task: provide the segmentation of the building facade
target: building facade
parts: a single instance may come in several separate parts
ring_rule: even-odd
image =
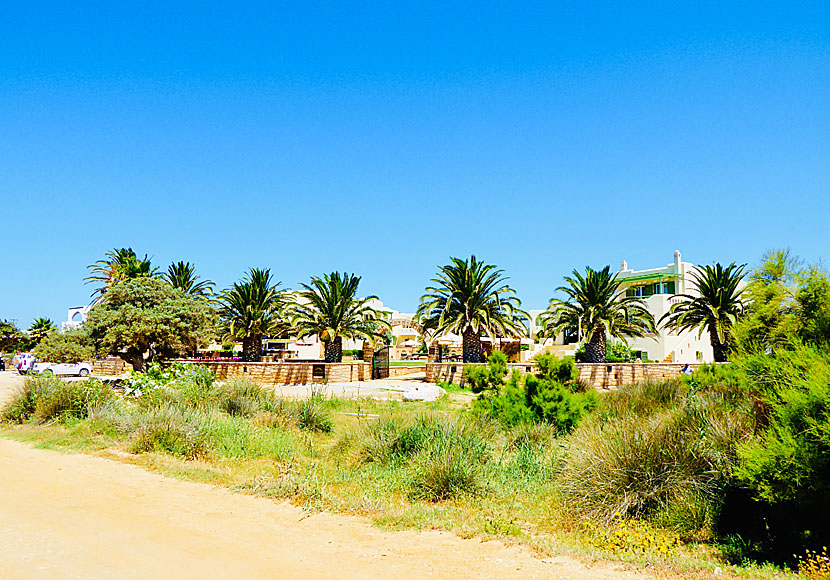
[[[616,278],[622,283],[621,288],[627,295],[640,297],[657,322],[669,311],[672,305],[680,301],[679,294],[698,295],[692,274],[698,270],[692,263],[682,261],[680,251],[675,251],[673,262],[663,267],[641,270],[632,270],[624,260]],[[714,361],[714,356],[708,331],[691,330],[678,333],[659,328],[657,333],[643,338],[629,338],[627,342],[630,348],[638,353],[641,359],[656,362],[697,363]]]

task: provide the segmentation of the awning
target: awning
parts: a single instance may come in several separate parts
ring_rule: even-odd
[[[675,273],[650,273],[652,274],[647,274],[625,277],[617,277],[618,282],[622,283],[646,281],[659,281],[680,278],[680,275]]]

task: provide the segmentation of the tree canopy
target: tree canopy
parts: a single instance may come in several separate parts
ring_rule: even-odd
[[[473,255],[469,260],[451,257],[451,263],[440,267],[437,277],[432,279],[426,289],[416,313],[424,329],[438,335],[450,332],[463,336],[463,362],[480,362],[482,353],[481,340],[482,334],[492,338],[526,336],[527,330],[525,323],[529,316],[520,308],[521,302],[515,295],[515,291],[506,283],[507,279],[503,274],[503,270],[479,260]]]
[[[260,361],[262,337],[278,334],[285,328],[285,320],[282,314],[283,302],[282,294],[278,289],[280,282],[274,280],[269,269],[252,268],[241,282],[234,283],[232,287],[220,293],[218,314],[220,323],[220,331],[224,338],[241,339],[243,344],[243,359],[247,361]]]
[[[303,290],[296,293],[294,301],[289,310],[293,327],[300,337],[316,333],[324,343],[326,362],[342,362],[342,339],[366,339],[374,342],[378,337],[381,330],[390,328],[389,322],[376,310],[368,304],[377,296],[357,297],[357,291],[361,277],[346,273],[333,272],[320,277],[311,277],[311,284],[301,284]]]
[[[565,300],[557,298],[551,299],[548,310],[538,317],[542,327],[541,337],[554,337],[562,331],[570,332],[585,340],[586,362],[606,362],[606,334],[616,338],[641,337],[656,331],[655,322],[641,298],[627,295],[620,291],[621,282],[610,271],[610,265],[599,271],[586,266],[585,275],[574,269],[572,276],[565,277],[566,285],[556,289],[568,295]]]
[[[195,274],[195,265],[188,262],[179,261],[170,265],[166,273],[162,273],[162,278],[167,281],[170,285],[188,294],[199,297],[206,298],[213,295],[213,291],[214,283],[209,280],[200,280],[199,276]]]
[[[93,360],[96,355],[95,345],[86,327],[82,327],[64,332],[53,332],[49,334],[35,347],[34,351],[41,361],[73,363]]]
[[[94,283],[98,285],[92,295],[99,302],[104,294],[116,285],[128,280],[145,277],[153,277],[157,275],[157,270],[151,267],[151,261],[145,253],[144,258],[139,258],[132,248],[117,248],[106,252],[106,258],[89,265],[90,275],[85,279],[85,283]]]
[[[214,312],[206,302],[188,295],[157,278],[139,277],[112,286],[106,293],[102,302],[92,308],[84,327],[97,345],[99,352],[120,357],[133,366],[134,370],[143,372],[152,361],[194,352],[198,345],[207,343],[211,337],[214,324]]]
[[[724,268],[719,262],[713,266],[704,266],[691,273],[692,283],[700,295],[679,294],[675,297],[680,301],[673,304],[668,312],[662,316],[660,320],[664,327],[675,331],[698,330],[700,336],[705,330],[709,333],[715,361],[725,363],[732,345],[732,329],[743,310],[743,306],[741,282],[744,276],[745,265],[737,266],[734,262]]]

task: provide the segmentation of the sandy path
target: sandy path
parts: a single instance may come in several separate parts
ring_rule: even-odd
[[[632,579],[646,576],[609,567],[588,568],[567,556],[540,560],[525,549],[477,540],[463,540],[446,532],[383,532],[356,517],[328,514],[309,515],[291,505],[239,494],[209,486],[169,479],[134,466],[96,457],[39,450],[20,443],[0,438],[0,578],[6,580],[69,579],[152,579],[381,578],[505,578]]]
[[[224,489],[166,478],[135,466],[91,456],[40,450],[0,437],[0,580],[78,579],[222,579],[435,578],[547,578],[580,580],[595,579],[640,579],[648,577],[611,564],[589,568],[569,556],[541,560],[522,547],[507,547],[496,541],[464,540],[445,532],[382,532],[360,518],[330,514],[310,515],[289,504],[233,493]],[[23,382],[10,373],[0,377],[0,401]]]

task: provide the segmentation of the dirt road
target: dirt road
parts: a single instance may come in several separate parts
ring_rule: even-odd
[[[0,578],[4,580],[141,579],[279,579],[426,578],[541,578],[582,580],[595,579],[638,579],[647,577],[612,565],[588,568],[569,556],[541,560],[525,549],[476,539],[464,540],[445,532],[382,532],[360,518],[329,514],[309,514],[289,504],[233,493],[227,490],[165,478],[137,467],[98,457],[41,450],[0,437]],[[0,398],[6,398],[19,379],[4,376]]]

